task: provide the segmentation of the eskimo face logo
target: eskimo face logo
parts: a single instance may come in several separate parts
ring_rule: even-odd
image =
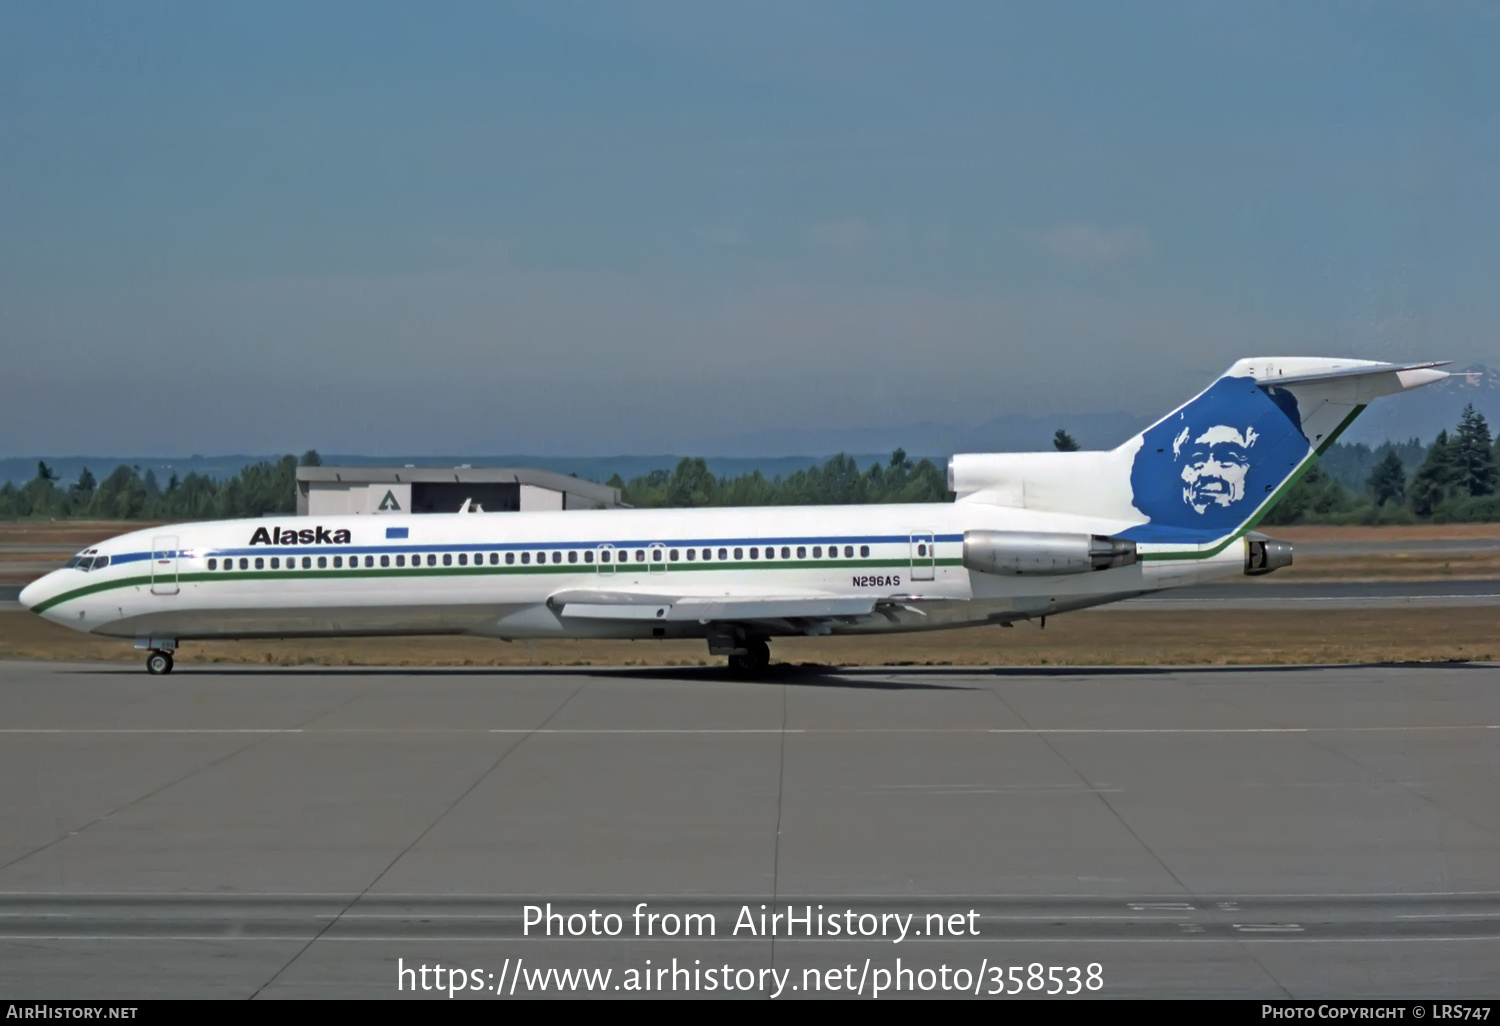
[[[1196,435],[1191,428],[1185,426],[1173,441],[1173,455],[1180,468],[1183,501],[1201,515],[1211,506],[1229,507],[1246,496],[1246,481],[1251,465],[1250,452],[1258,438],[1255,428],[1248,426],[1242,430],[1220,423]]]
[[[1312,451],[1301,425],[1296,400],[1288,390],[1264,388],[1248,377],[1223,377],[1189,403],[1145,431],[1131,466],[1132,504],[1158,529],[1218,532],[1234,529],[1255,511]]]

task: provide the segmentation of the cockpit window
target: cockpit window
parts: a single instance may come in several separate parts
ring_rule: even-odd
[[[93,556],[93,550],[87,550],[69,559],[64,565],[64,569],[75,568],[86,572],[92,569],[100,569],[107,566],[109,562],[109,556]]]

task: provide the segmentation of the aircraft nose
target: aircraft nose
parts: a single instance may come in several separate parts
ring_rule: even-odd
[[[40,600],[40,589],[38,585],[42,582],[38,580],[22,588],[17,597],[18,602],[25,608],[29,610],[35,606]]]
[[[49,574],[22,588],[17,596],[17,600],[25,609],[32,610],[39,604],[45,601],[48,596],[55,591],[52,580],[53,574]]]

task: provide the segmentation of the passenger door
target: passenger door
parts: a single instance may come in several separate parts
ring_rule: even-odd
[[[926,532],[914,532],[910,536],[911,579],[915,581],[930,581],[935,579],[935,557],[934,534]]]
[[[151,568],[151,593],[158,595],[174,595],[179,593],[178,570],[178,536],[158,536],[153,538],[150,564]]]

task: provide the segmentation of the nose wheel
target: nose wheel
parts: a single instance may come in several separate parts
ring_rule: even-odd
[[[151,652],[146,661],[147,672],[153,675],[163,675],[168,674],[172,671],[174,663],[171,653],[158,650]]]

